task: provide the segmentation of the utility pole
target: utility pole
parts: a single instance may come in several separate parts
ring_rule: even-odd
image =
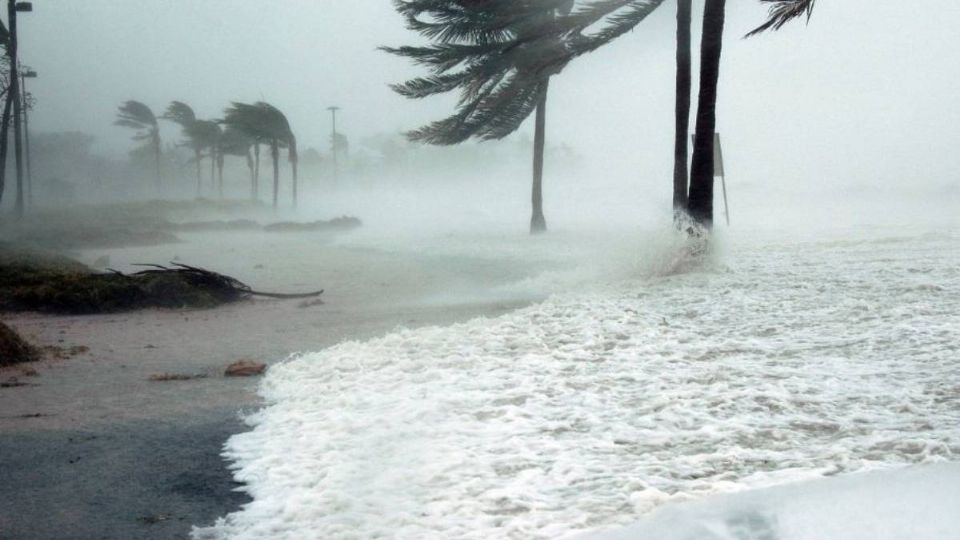
[[[23,98],[24,134],[26,166],[27,207],[33,207],[32,178],[32,173],[30,144],[29,117],[30,104],[28,98],[29,94],[26,89],[25,78],[35,78],[39,75],[34,71],[29,69],[21,72],[21,90]]]
[[[337,113],[341,108],[337,106],[332,106],[328,108],[332,115],[332,125],[331,146],[333,162],[333,174],[334,186],[338,185],[338,161],[337,157],[339,144],[336,123],[336,117]]]
[[[23,156],[22,141],[22,105],[19,86],[20,82],[18,71],[18,63],[17,12],[32,12],[32,4],[28,2],[16,2],[16,0],[8,0],[9,39],[10,43],[8,47],[10,66],[9,89],[13,102],[15,159],[17,179],[17,196],[15,206],[15,211],[18,218],[22,218],[24,214]]]

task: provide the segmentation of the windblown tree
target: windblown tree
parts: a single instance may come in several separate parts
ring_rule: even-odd
[[[516,131],[527,118],[536,111],[533,173],[531,234],[546,231],[542,200],[542,192],[547,94],[551,78],[561,72],[574,57],[592,51],[646,17],[663,0],[596,0],[579,4],[572,0],[395,0],[396,9],[405,17],[408,27],[432,40],[431,45],[419,47],[382,48],[388,52],[406,57],[430,69],[430,74],[393,87],[399,94],[415,99],[459,90],[460,98],[456,112],[451,116],[409,133],[410,140],[439,145],[454,145],[469,139],[499,140]],[[588,35],[586,29],[604,19],[607,24],[600,33]]]
[[[567,61],[549,62],[549,58],[562,58],[565,54],[563,36],[555,31],[556,16],[569,13],[573,2],[505,0],[482,2],[452,0],[436,2],[411,0],[397,0],[394,5],[404,17],[409,28],[431,39],[432,45],[420,47],[383,48],[386,52],[413,59],[416,63],[430,67],[431,75],[392,86],[399,94],[414,99],[459,90],[460,100],[456,114],[406,134],[410,140],[437,145],[455,145],[472,138],[483,140],[499,140],[516,131],[531,113],[536,112],[533,173],[531,234],[546,231],[542,194],[547,94],[550,78],[565,67]]]
[[[225,110],[223,123],[242,132],[253,140],[255,145],[256,175],[259,176],[259,143],[266,143],[270,150],[273,172],[273,207],[277,209],[279,197],[279,167],[280,149],[284,147],[288,148],[288,158],[292,166],[293,182],[293,205],[297,205],[298,159],[296,140],[287,119],[280,110],[266,102],[251,104],[235,102]]]
[[[142,142],[144,147],[153,155],[155,164],[156,183],[159,188],[161,181],[160,163],[161,159],[161,142],[157,118],[148,106],[138,101],[130,100],[121,105],[118,110],[117,119],[113,124],[137,130],[132,138],[136,141]]]
[[[191,107],[181,101],[172,101],[161,118],[174,122],[180,126],[184,141],[180,144],[193,150],[196,169],[197,185],[197,195],[201,195],[202,187],[202,162],[205,150],[211,161],[211,185],[215,182],[215,171],[221,128],[216,122],[205,120],[199,120]]]

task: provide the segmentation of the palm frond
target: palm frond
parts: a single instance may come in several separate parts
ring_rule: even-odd
[[[172,101],[161,118],[175,122],[184,128],[197,121],[196,115],[190,106],[180,101]]]
[[[120,106],[118,110],[116,125],[121,125],[138,129],[157,128],[157,120],[151,109],[146,105],[138,101],[130,100]]]
[[[759,0],[765,4],[770,4],[768,17],[767,21],[749,33],[744,37],[752,37],[770,30],[775,31],[779,30],[784,26],[795,19],[805,17],[809,21],[812,16],[816,0]]]

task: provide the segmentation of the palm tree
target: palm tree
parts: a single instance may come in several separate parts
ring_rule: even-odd
[[[182,144],[194,150],[194,158],[196,166],[197,186],[197,194],[200,195],[202,187],[202,161],[205,149],[211,161],[211,183],[215,182],[215,169],[218,158],[217,153],[221,129],[217,122],[205,120],[199,120],[191,107],[181,101],[172,101],[161,118],[172,121],[181,127],[182,133],[186,140]]]
[[[471,138],[486,140],[502,139],[516,130],[536,110],[533,173],[531,234],[546,231],[542,200],[547,94],[550,78],[566,66],[565,33],[559,31],[558,18],[568,15],[573,6],[573,0],[510,1],[495,0],[482,4],[453,0],[437,2],[395,0],[395,7],[405,18],[409,28],[433,40],[433,44],[422,47],[381,47],[384,51],[411,59],[431,68],[431,75],[392,86],[396,92],[414,100],[459,89],[461,96],[456,114],[406,134],[410,140],[439,145],[455,145]]]
[[[145,141],[145,146],[149,148],[154,157],[155,164],[156,182],[159,188],[161,181],[160,161],[161,157],[161,142],[157,118],[148,106],[138,101],[130,100],[118,107],[117,119],[113,124],[134,129],[138,132],[131,138],[136,141]]]
[[[292,166],[294,206],[297,202],[297,168],[298,158],[296,141],[287,119],[280,110],[266,102],[258,102],[253,105],[235,102],[225,110],[224,123],[230,127],[240,130],[258,144],[263,142],[269,145],[273,169],[273,207],[277,209],[279,193],[279,156],[281,147],[286,147],[288,151],[288,157]],[[259,151],[257,151],[257,170],[259,170]]]

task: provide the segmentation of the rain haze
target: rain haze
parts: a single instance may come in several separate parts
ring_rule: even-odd
[[[599,1],[435,2],[462,15],[465,26],[502,22],[506,29],[488,42],[468,33],[453,42],[474,47],[444,73],[483,63],[470,81],[437,91],[395,86],[430,74],[440,37],[412,29],[401,10],[412,0],[137,0],[38,0],[16,13],[17,40],[3,11],[4,178],[0,185],[0,480],[0,538],[782,538],[874,538],[871,526],[884,526],[889,538],[955,537],[960,521],[943,517],[958,499],[960,427],[960,141],[958,4],[930,0],[902,3],[859,0],[630,0],[568,33]],[[690,108],[682,115],[677,14],[692,5]],[[800,9],[779,27],[745,38],[780,9]],[[427,8],[410,16],[441,26],[445,20]],[[845,522],[853,512],[872,516],[873,523]],[[628,30],[608,41],[602,31],[618,25]],[[456,124],[430,124],[469,110]],[[20,71],[10,84],[14,50]]]

